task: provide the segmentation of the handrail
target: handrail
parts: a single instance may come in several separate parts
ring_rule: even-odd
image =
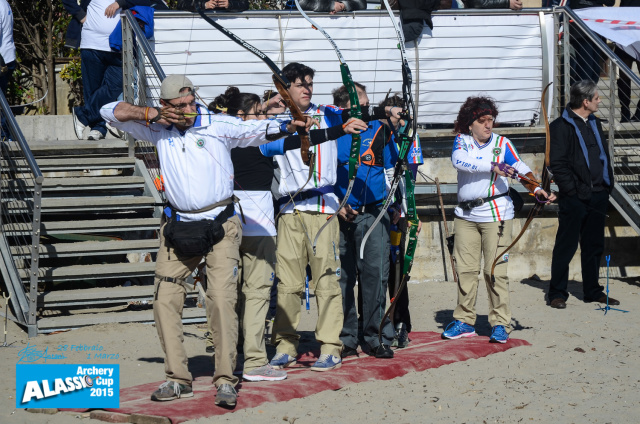
[[[5,118],[15,142],[20,146],[20,150],[24,153],[26,161],[35,178],[42,180],[43,175],[36,161],[16,120],[3,93],[0,97],[0,107],[2,110],[2,114]]]
[[[128,21],[136,37],[137,42],[141,47],[148,59],[161,81],[166,77],[165,73],[157,60],[153,51],[146,37],[140,28],[136,20],[130,10],[124,10],[124,15]]]
[[[22,192],[18,189],[13,192],[13,196],[22,196],[26,199],[31,198],[31,211],[27,212],[20,217],[24,222],[30,225],[30,240],[26,242],[28,238],[22,241],[29,244],[30,250],[29,283],[29,292],[25,293],[24,285],[19,275],[16,263],[11,255],[6,232],[0,226],[0,234],[2,241],[3,256],[8,255],[2,263],[11,281],[4,281],[12,295],[11,301],[18,321],[27,326],[29,337],[37,336],[37,291],[38,287],[42,190],[44,177],[4,95],[0,92],[0,109],[9,131],[10,140],[3,140],[3,156],[6,151],[7,166],[10,167],[12,152],[17,153],[30,170],[34,183],[32,194],[26,190]],[[4,206],[0,212],[0,223],[4,224],[4,219],[2,215],[5,211]],[[10,189],[12,180],[7,179],[7,192],[11,193]],[[8,217],[12,216],[7,212]]]
[[[540,12],[552,13],[554,8],[524,8],[519,11],[515,11],[508,9],[455,9],[439,10],[432,12],[432,15],[536,15]],[[240,12],[209,11],[208,9],[207,13],[231,18],[238,17],[248,18],[251,17],[264,17],[273,16],[274,18],[290,16],[302,16],[297,10],[290,11],[288,10],[251,10]],[[310,12],[311,16],[329,16],[333,17],[344,16],[377,16],[382,13],[387,14],[386,10],[369,9],[365,10],[353,11],[338,15],[334,15],[327,12]],[[169,10],[164,11],[156,11],[154,15],[164,17],[183,17],[195,14],[194,13],[185,11]],[[394,11],[397,15],[399,11]]]

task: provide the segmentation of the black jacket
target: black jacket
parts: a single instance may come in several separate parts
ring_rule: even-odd
[[[209,10],[204,7],[207,0],[178,0],[177,7],[178,10],[183,10],[188,11],[195,12],[198,8],[204,11]],[[249,4],[248,0],[229,0],[229,7],[226,9],[218,9],[220,8],[210,9],[211,10],[243,11],[249,9]]]
[[[466,8],[492,9],[510,9],[510,0],[463,0]]]
[[[592,192],[591,174],[574,128],[564,117],[560,116],[550,124],[550,167],[553,174],[553,179],[557,185],[561,195],[572,196],[576,195],[583,200],[590,200]],[[608,174],[611,179],[611,185],[607,189],[610,193],[613,187],[613,174],[607,140],[603,132],[600,119],[596,118],[596,123],[608,162]]]
[[[324,12],[329,12],[333,11],[334,3],[338,0],[299,0],[300,7],[305,11]],[[345,5],[345,11],[348,12],[358,10],[363,10],[367,8],[367,4],[366,0],[341,0],[339,1]],[[293,7],[295,10],[295,5]]]

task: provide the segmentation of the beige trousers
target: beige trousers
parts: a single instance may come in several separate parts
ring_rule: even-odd
[[[295,332],[300,321],[301,307],[301,298],[303,298],[307,263],[311,268],[312,277],[315,283],[314,292],[318,309],[318,319],[315,332],[316,339],[321,345],[321,354],[330,354],[339,357],[342,347],[342,343],[339,338],[343,323],[342,295],[339,283],[340,268],[339,249],[339,225],[336,219],[322,232],[314,255],[309,237],[314,238],[323,224],[327,221],[328,215],[319,213],[294,211],[294,213],[281,215],[278,224],[277,255],[276,273],[279,279],[276,314],[274,322],[272,341],[277,347],[277,352],[287,354],[296,357],[300,336]]]
[[[266,318],[269,306],[271,288],[275,277],[276,249],[276,237],[268,236],[252,236],[250,237],[243,237],[240,245],[242,289],[241,296],[243,305],[241,318],[244,341],[243,345],[244,357],[244,369],[245,373],[268,363],[264,338]]]
[[[242,235],[242,228],[238,217],[234,216],[224,223],[225,236],[205,258],[207,273],[206,305],[208,321],[212,323],[213,342],[216,348],[215,355],[215,371],[212,379],[217,388],[222,384],[236,385],[239,380],[233,373],[236,363],[236,347],[238,335],[238,318],[236,313],[239,255],[239,248]],[[155,321],[161,345],[165,355],[165,369],[166,379],[191,386],[192,376],[188,369],[188,359],[183,343],[184,338],[182,320],[182,313],[187,291],[184,284],[166,281],[162,278],[186,279],[201,261],[202,257],[180,257],[165,241],[163,234],[164,224],[160,231],[160,246],[156,263],[155,296],[153,307]]]
[[[507,273],[508,253],[497,262],[494,273],[495,283],[491,281],[491,267],[497,254],[501,253],[511,242],[512,220],[504,221],[504,228],[500,229],[502,222],[476,223],[455,217],[454,224],[455,241],[453,255],[455,259],[458,276],[458,304],[454,312],[454,318],[470,325],[474,325],[476,320],[476,312],[475,308],[479,284],[478,277],[481,265],[481,259],[485,258],[482,271],[489,298],[489,314],[488,319],[491,326],[503,325],[507,332],[511,332],[511,313],[509,295],[509,282]]]

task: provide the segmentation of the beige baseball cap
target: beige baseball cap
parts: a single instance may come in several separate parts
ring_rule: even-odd
[[[173,74],[167,76],[162,82],[161,86],[160,99],[168,100],[181,97],[188,95],[180,92],[185,88],[190,89],[191,93],[194,93],[195,91],[193,84],[185,75]]]

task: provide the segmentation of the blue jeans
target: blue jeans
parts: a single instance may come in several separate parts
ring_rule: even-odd
[[[106,135],[106,126],[100,114],[101,106],[117,100],[119,95],[123,92],[123,75],[121,53],[87,49],[81,49],[81,61],[82,79],[85,105],[74,108],[76,115],[81,123]]]

